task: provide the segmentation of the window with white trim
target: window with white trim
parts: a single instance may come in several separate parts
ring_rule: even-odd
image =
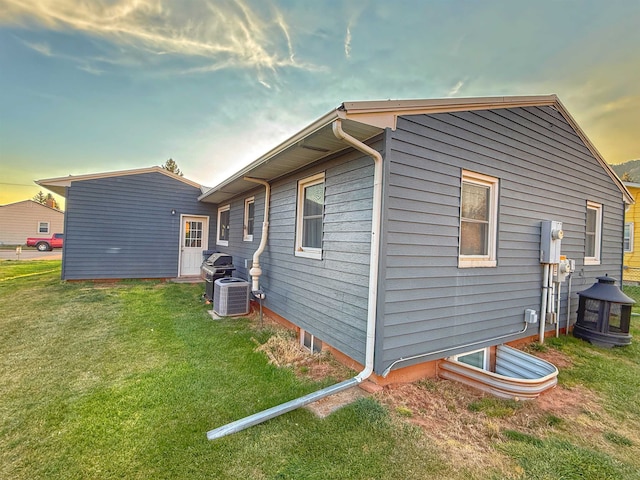
[[[250,197],[245,199],[244,206],[244,224],[243,231],[244,229],[243,238],[244,241],[253,241],[254,228],[255,206],[255,201],[254,197]]]
[[[50,231],[50,223],[48,222],[39,222],[38,225],[38,233],[41,234],[48,234]]]
[[[496,259],[497,229],[498,191],[499,182],[497,178],[462,170],[460,217],[459,259],[458,266],[462,268],[473,267],[495,267],[497,263]]]
[[[601,245],[602,223],[602,205],[591,201],[587,202],[586,215],[585,242],[585,257],[584,261],[585,265],[599,265],[601,261]]]
[[[322,351],[322,341],[317,338],[313,335],[303,329],[300,329],[300,343],[301,347],[308,351],[312,353],[318,353]]]
[[[228,246],[229,241],[230,223],[230,205],[226,205],[218,209],[218,214],[217,221],[218,225],[217,234],[217,239],[216,241],[217,245]]]
[[[299,181],[298,185],[297,202],[296,234],[295,255],[309,258],[322,259],[323,220],[325,187],[324,181],[325,177],[324,172]]]
[[[489,355],[488,348],[484,348],[461,354],[455,355],[452,358],[452,359],[468,365],[476,367],[485,370],[489,370]]]
[[[634,223],[632,222],[630,223],[626,223],[624,227],[624,237],[623,241],[624,245],[624,252],[628,253],[633,251],[634,233]]]

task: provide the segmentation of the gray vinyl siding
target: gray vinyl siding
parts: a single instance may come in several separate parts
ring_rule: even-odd
[[[259,285],[267,293],[264,305],[273,311],[359,362],[364,362],[367,310],[373,174],[373,161],[359,153],[352,152],[337,158],[331,159],[289,177],[272,183],[269,236],[266,248],[260,260],[263,273]],[[296,219],[297,181],[325,171],[325,202],[323,224],[322,260],[298,257],[294,254]],[[231,201],[231,228],[229,245],[219,249],[233,256],[237,276],[251,280],[244,266],[245,259],[251,259],[260,242],[264,205],[264,188],[260,187]],[[256,206],[254,242],[242,242],[244,199],[255,195]]]
[[[63,279],[156,278],[170,278],[178,276],[178,268],[180,241],[181,214],[209,216],[209,249],[215,248],[216,216],[217,206],[198,202],[199,189],[159,173],[147,173],[73,182],[67,191],[65,230],[66,234],[63,261]],[[175,215],[170,214],[175,209]]]
[[[599,275],[620,276],[622,261],[623,200],[621,192],[563,117],[552,107],[524,108],[401,117],[389,143],[385,167],[384,219],[385,223],[380,281],[382,286],[379,301],[375,369],[379,374],[396,359],[440,351],[412,362],[429,360],[515,339],[518,335],[497,341],[490,339],[522,330],[524,309],[540,309],[542,267],[539,262],[540,221],[557,220],[563,222],[562,254],[576,261],[572,292],[572,322],[577,304],[576,292],[591,285]],[[499,178],[497,268],[458,268],[458,243],[461,173],[463,169]],[[603,204],[602,265],[584,266],[586,201]],[[563,328],[566,320],[566,283],[562,287],[561,320]],[[534,324],[522,337],[536,334],[538,326]],[[472,348],[463,345],[480,342]]]

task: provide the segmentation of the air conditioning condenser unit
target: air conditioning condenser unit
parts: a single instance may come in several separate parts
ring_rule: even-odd
[[[215,281],[215,286],[213,298],[213,309],[216,314],[222,316],[230,316],[245,315],[249,313],[249,303],[250,285],[247,281],[237,278],[220,278]]]

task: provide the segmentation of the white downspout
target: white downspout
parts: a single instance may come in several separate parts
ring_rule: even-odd
[[[373,373],[374,351],[375,347],[378,288],[378,281],[379,259],[381,228],[382,204],[382,188],[383,160],[381,155],[378,151],[359,141],[342,130],[341,119],[333,121],[333,132],[336,137],[344,141],[359,151],[371,157],[374,163],[373,205],[372,210],[372,230],[370,254],[369,283],[367,329],[365,360],[365,368],[356,378],[360,382],[368,377]]]
[[[373,202],[372,213],[372,231],[369,276],[369,290],[367,324],[365,351],[365,363],[364,368],[359,374],[352,378],[323,389],[222,426],[207,432],[207,440],[214,440],[245,429],[260,423],[357,385],[370,376],[373,372],[377,299],[378,285],[378,269],[381,225],[382,207],[382,157],[380,153],[346,133],[342,129],[340,119],[336,119],[332,126],[334,135],[359,151],[371,157],[374,162]],[[260,247],[256,254],[262,253]],[[263,241],[267,237],[263,234]],[[256,262],[254,253],[254,264]]]
[[[259,262],[260,256],[263,252],[266,246],[268,234],[269,224],[270,188],[271,190],[270,184],[265,180],[248,177],[244,177],[244,180],[255,183],[260,184],[265,186],[265,195],[262,234],[260,243],[258,249],[254,252],[252,260],[252,267],[249,273],[252,278],[252,292],[257,292],[260,290],[259,285],[259,279],[262,274],[262,270]]]

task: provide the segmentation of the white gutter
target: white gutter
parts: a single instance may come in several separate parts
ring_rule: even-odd
[[[372,215],[372,231],[369,276],[369,290],[367,324],[365,352],[365,365],[363,370],[353,378],[255,414],[222,426],[207,432],[207,440],[214,440],[245,429],[303,406],[357,385],[370,376],[373,372],[378,281],[378,270],[382,207],[382,157],[380,153],[346,133],[342,130],[341,119],[336,119],[332,126],[334,135],[361,152],[372,157],[374,164],[373,202]],[[267,238],[263,230],[263,239]],[[261,248],[255,253],[261,253]],[[245,178],[250,181],[256,181],[251,179]]]
[[[266,181],[249,177],[244,177],[244,180],[264,185],[265,187],[265,193],[263,223],[261,240],[258,249],[254,252],[252,262],[252,267],[249,272],[252,278],[252,292],[257,292],[260,290],[259,285],[259,279],[262,274],[262,270],[259,263],[260,256],[263,252],[266,246],[268,234],[269,224],[270,189],[270,184]]]

